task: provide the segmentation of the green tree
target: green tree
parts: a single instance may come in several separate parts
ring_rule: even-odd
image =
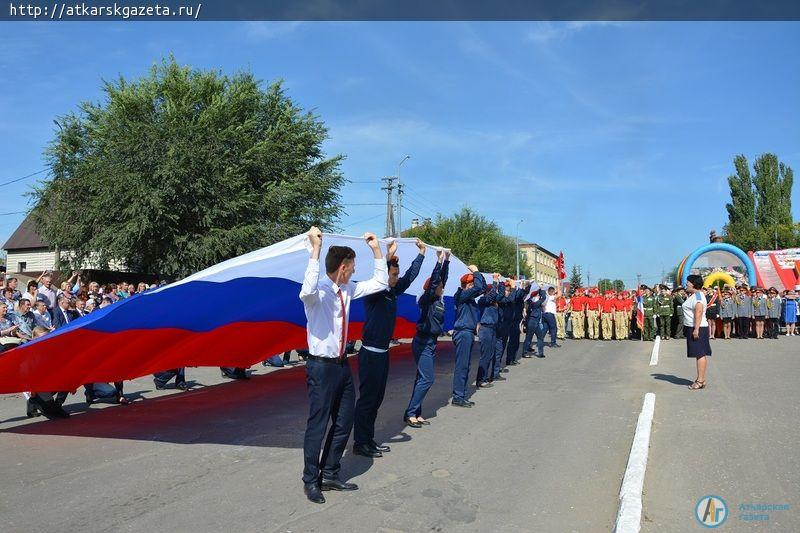
[[[181,66],[171,57],[153,66],[148,74],[137,80],[120,79],[103,83],[105,98],[101,103],[84,102],[77,111],[59,118],[59,131],[45,152],[53,177],[31,193],[35,203],[32,214],[42,236],[55,247],[73,252],[68,262],[75,267],[89,257],[103,269],[113,262],[124,262],[130,269],[175,278],[299,233],[314,224],[331,230],[340,212],[339,191],[344,179],[340,171],[341,156],[326,157],[322,148],[328,131],[319,117],[298,107],[285,93],[279,81],[265,88],[249,71],[228,76],[216,71],[203,71]]]
[[[571,291],[582,287],[582,274],[580,265],[573,265],[571,271],[571,275],[569,280]]]
[[[623,281],[618,279],[617,279],[612,282],[612,289],[618,292],[622,291],[625,289],[625,285]]]
[[[434,222],[409,229],[401,234],[405,237],[417,237],[428,243],[450,248],[454,254],[467,264],[475,264],[484,272],[498,272],[510,276],[516,273],[516,245],[513,239],[504,235],[496,224],[469,208],[464,208],[448,218],[438,214]],[[530,278],[530,268],[524,258],[520,257],[520,274]]]
[[[611,280],[607,278],[603,278],[598,281],[598,285],[597,286],[600,293],[603,293],[608,290],[613,290],[614,288],[613,284]]]
[[[736,173],[728,178],[731,200],[726,206],[728,213],[728,222],[725,227],[727,241],[745,250],[780,248],[796,246],[800,245],[800,232],[792,220],[791,207],[791,195],[793,184],[793,172],[791,168],[780,162],[775,154],[767,153],[756,158],[751,174],[746,157],[740,154],[733,159]]]

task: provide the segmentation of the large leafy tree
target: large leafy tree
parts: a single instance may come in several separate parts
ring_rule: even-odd
[[[78,110],[59,119],[59,131],[45,152],[53,177],[32,192],[35,202],[32,214],[42,236],[55,247],[72,252],[66,260],[76,266],[89,259],[101,269],[120,262],[132,270],[175,278],[299,233],[313,224],[331,229],[340,211],[339,191],[344,179],[340,171],[341,156],[327,157],[321,148],[328,131],[319,117],[298,107],[285,93],[279,81],[264,87],[249,71],[228,76],[216,71],[201,71],[179,65],[171,57],[154,66],[146,76],[136,80],[119,79],[104,83],[105,100],[99,103],[83,102]]]
[[[727,241],[746,250],[796,246],[800,245],[800,227],[793,222],[791,211],[791,195],[793,183],[793,169],[778,161],[777,155],[767,153],[756,158],[751,174],[746,157],[740,154],[734,158],[736,173],[728,178],[731,200],[726,206],[728,213],[728,222],[725,228]]]
[[[513,275],[516,271],[516,245],[514,240],[504,235],[497,225],[469,208],[464,208],[448,218],[439,214],[433,222],[403,231],[403,237],[417,237],[427,242],[446,247],[467,264],[474,264],[485,272],[499,272],[506,275]],[[530,268],[524,260],[520,257],[520,274],[530,278]]]

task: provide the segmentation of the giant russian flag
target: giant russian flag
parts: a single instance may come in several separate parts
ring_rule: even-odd
[[[167,369],[188,366],[216,366],[247,367],[283,351],[306,347],[306,320],[299,294],[309,257],[310,246],[304,234],[218,264],[175,283],[126,299],[74,321],[62,328],[0,355],[0,392],[73,390],[86,383],[127,380]],[[419,310],[416,301],[436,262],[436,247],[429,246],[420,274],[398,301],[398,314],[395,326],[395,338],[413,337]],[[355,281],[372,278],[374,262],[373,253],[362,238],[324,234],[322,256],[324,276],[324,256],[331,245],[351,246],[356,252]],[[452,298],[467,267],[457,257],[451,256],[448,282],[445,288],[445,329],[451,329],[454,318]],[[418,252],[414,239],[399,239],[397,252],[402,276]],[[351,304],[349,335],[350,340],[360,339],[364,317],[364,304],[357,300]],[[389,240],[383,239],[382,244],[384,255]]]

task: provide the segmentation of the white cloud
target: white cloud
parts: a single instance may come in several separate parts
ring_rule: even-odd
[[[302,23],[298,21],[286,22],[253,21],[244,23],[244,35],[249,39],[253,41],[263,41],[277,39],[287,36],[293,33],[301,27]]]
[[[539,43],[547,43],[553,41],[562,40],[578,33],[584,30],[598,27],[621,26],[621,23],[610,21],[573,21],[571,22],[538,22],[532,25],[531,29],[527,33],[527,38],[532,41]]]

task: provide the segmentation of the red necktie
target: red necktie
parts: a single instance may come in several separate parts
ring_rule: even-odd
[[[345,353],[345,349],[346,327],[347,324],[346,319],[346,315],[345,306],[342,294],[341,288],[339,288],[338,296],[340,300],[342,315],[342,333],[340,345],[340,351],[339,358],[343,360]]]

